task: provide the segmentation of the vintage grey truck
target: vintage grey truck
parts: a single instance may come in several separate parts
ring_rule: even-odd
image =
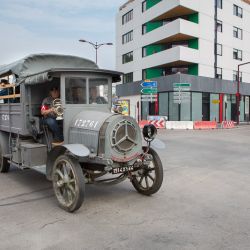
[[[95,63],[89,60],[75,56],[44,54],[35,54],[11,64],[0,66],[0,172],[5,173],[9,171],[9,167],[13,166],[23,169],[33,169],[46,175],[47,179],[52,181],[55,195],[60,206],[68,212],[73,212],[81,207],[85,194],[85,184],[107,185],[116,184],[128,178],[136,190],[141,194],[150,195],[157,192],[161,187],[163,180],[163,170],[161,160],[152,146],[157,132],[154,126],[145,126],[141,131],[135,119],[111,112],[112,88],[112,83],[120,81],[121,73],[113,71],[99,69]],[[52,134],[49,128],[44,122],[44,118],[41,114],[41,105],[44,98],[47,96],[52,85],[60,90],[60,99],[53,104],[58,119],[62,121],[64,144],[56,146],[52,146]],[[91,102],[91,94],[93,87],[98,94],[102,101]]]

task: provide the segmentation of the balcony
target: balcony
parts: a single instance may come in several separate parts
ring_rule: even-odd
[[[141,47],[143,47],[146,45],[152,44],[167,43],[178,41],[190,40],[199,37],[199,28],[198,24],[182,19],[176,19],[176,20],[160,27],[142,36],[141,41]]]
[[[143,13],[142,18],[143,23],[145,23],[149,21],[153,21],[166,19],[180,16],[193,14],[197,12],[198,12],[198,1],[182,0],[174,0],[170,1],[162,1],[153,7],[149,9],[145,12]],[[154,17],[154,19],[151,18]]]
[[[152,55],[147,57],[142,58],[141,65],[142,68],[162,67],[179,66],[187,65],[192,64],[198,64],[199,62],[199,51],[195,49],[179,46],[178,46]]]

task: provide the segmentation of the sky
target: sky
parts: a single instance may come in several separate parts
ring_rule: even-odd
[[[50,53],[74,55],[84,57],[95,61],[95,51],[93,47],[86,43],[80,43],[78,39],[84,39],[89,41],[101,43],[106,42],[113,42],[114,46],[102,46],[98,51],[98,63],[99,67],[109,69],[115,69],[115,18],[119,8],[126,0],[26,0],[0,0],[0,65],[7,64],[31,54],[38,53]]]

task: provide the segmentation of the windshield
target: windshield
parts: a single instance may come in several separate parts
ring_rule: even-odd
[[[97,79],[92,78],[90,79],[89,80],[89,104],[107,104],[108,102],[108,81],[107,79],[95,78]]]
[[[108,102],[108,79],[106,78],[88,78],[90,79],[75,77],[67,77],[65,80],[65,98],[66,104],[107,104]]]

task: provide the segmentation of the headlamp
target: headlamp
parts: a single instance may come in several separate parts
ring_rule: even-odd
[[[157,134],[157,130],[155,126],[151,124],[147,125],[145,125],[142,132],[143,134],[143,138],[144,136],[145,141],[150,142],[154,140]]]

